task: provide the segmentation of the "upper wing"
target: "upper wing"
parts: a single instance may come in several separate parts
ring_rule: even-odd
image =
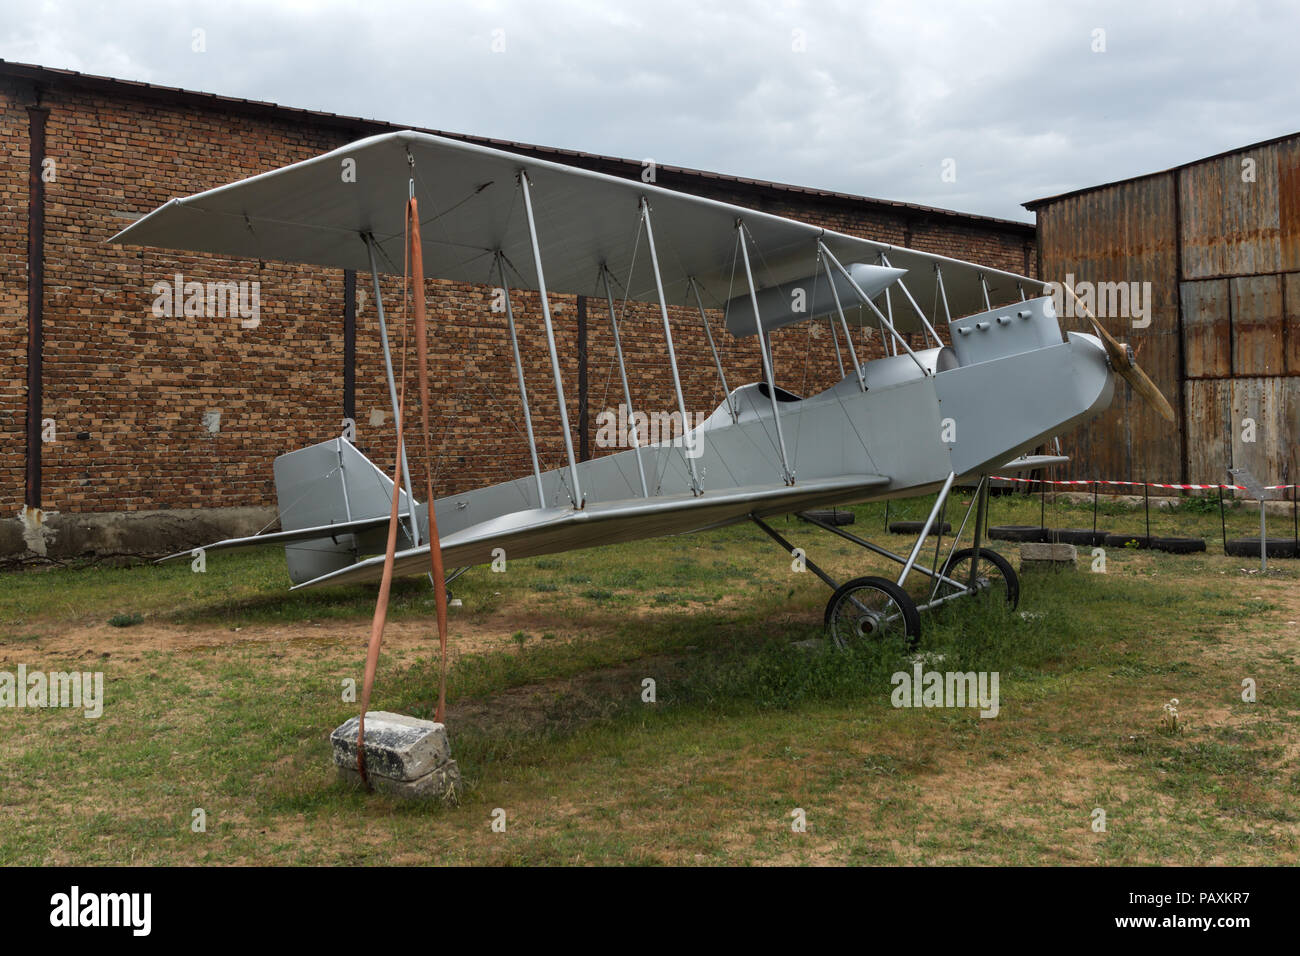
[[[687,303],[689,277],[696,277],[707,306],[718,307],[743,290],[744,270],[736,270],[737,220],[743,220],[754,241],[753,274],[759,289],[785,288],[817,273],[816,244],[819,239],[846,265],[854,262],[878,265],[883,254],[892,266],[906,271],[906,286],[923,309],[933,308],[938,264],[953,315],[984,310],[981,275],[998,302],[1018,297],[1017,284],[1039,287],[1039,281],[961,261],[846,235],[802,222],[630,180],[423,133],[404,131],[373,136],[311,159],[165,204],[118,234],[110,241],[370,271],[363,235],[372,234],[382,253],[380,269],[401,273],[404,205],[412,175],[421,210],[426,277],[495,285],[491,273],[494,251],[500,248],[511,267],[510,284],[536,290],[537,278],[516,177],[524,170],[531,184],[547,288],[557,293],[592,294],[601,264],[606,264],[631,300],[656,301],[656,290],[643,238],[638,238],[640,199],[648,199],[668,302]],[[894,297],[895,324],[901,331],[920,331],[915,313]]]
[[[888,477],[877,475],[852,475],[801,482],[798,486],[773,485],[736,488],[699,497],[689,495],[592,503],[581,511],[565,508],[532,509],[505,515],[441,537],[443,561],[446,566],[476,565],[490,561],[495,548],[503,548],[509,558],[522,558],[651,537],[695,531],[740,520],[750,514],[769,515],[847,501],[890,482]],[[384,560],[380,555],[295,586],[301,588],[376,580],[381,576]],[[416,574],[428,568],[428,544],[396,554],[394,574]]]

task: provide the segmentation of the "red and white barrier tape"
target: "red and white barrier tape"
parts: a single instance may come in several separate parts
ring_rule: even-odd
[[[1070,480],[1032,479],[991,475],[991,480],[1007,481],[1031,484],[1035,483],[1057,485],[1100,485],[1150,487],[1178,490],[1211,490],[1220,489],[1248,491],[1244,486],[1229,484],[1185,484],[1107,480]],[[1284,484],[1280,485],[1265,486],[1264,490],[1271,491],[1297,488],[1297,484]]]

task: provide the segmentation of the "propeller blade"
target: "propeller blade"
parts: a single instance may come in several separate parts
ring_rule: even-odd
[[[1070,286],[1063,283],[1063,287],[1068,291],[1101,340],[1109,358],[1112,368],[1162,416],[1171,423],[1176,421],[1175,412],[1163,394],[1137,362],[1133,351],[1127,344],[1119,342],[1106,330]]]

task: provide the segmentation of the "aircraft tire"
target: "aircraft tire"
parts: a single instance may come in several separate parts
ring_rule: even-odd
[[[910,596],[894,582],[885,578],[868,576],[851,580],[843,584],[835,591],[827,605],[824,618],[824,625],[828,638],[838,647],[845,648],[852,642],[866,639],[879,640],[897,633],[905,635],[910,647],[915,647],[919,641],[921,629],[919,611]],[[885,615],[888,619],[881,625],[876,619],[876,615]]]
[[[979,556],[981,562],[987,561],[995,567],[1002,576],[1005,599],[1009,610],[1015,610],[1018,606],[1020,591],[1020,584],[1018,574],[1008,560],[996,551],[981,546]],[[962,572],[958,567],[964,562],[969,562],[974,554],[974,548],[966,548],[953,553],[945,564],[942,572],[945,576],[954,577],[958,580],[962,580]],[[951,572],[955,569],[959,569],[957,575]],[[941,587],[952,587],[949,585],[941,585]]]

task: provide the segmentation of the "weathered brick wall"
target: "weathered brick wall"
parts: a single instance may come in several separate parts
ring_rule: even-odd
[[[16,97],[13,89],[0,82],[0,188],[0,316],[4,317],[0,325],[0,483],[7,517],[16,513],[24,499],[27,319],[26,262],[29,147],[28,118],[24,102]]]
[[[271,504],[274,500],[271,464],[276,455],[337,435],[343,416],[343,279],[340,271],[105,244],[118,230],[165,201],[318,154],[356,138],[351,132],[291,114],[256,116],[188,103],[168,103],[59,85],[45,91],[48,155],[56,159],[57,178],[47,186],[44,416],[56,420],[58,441],[44,446],[43,505],[66,513]],[[436,490],[449,493],[526,474],[530,466],[504,317],[491,311],[486,287],[430,282],[429,311],[434,319],[431,418]],[[0,302],[5,321],[0,337],[0,490],[12,514],[23,501],[26,340],[27,85],[0,80],[0,130],[7,147],[0,159],[0,263],[4,268]],[[922,223],[842,201],[786,194],[761,201],[761,208],[849,232],[1023,271],[1026,236],[997,227]],[[369,275],[359,274],[356,373],[357,444],[385,469],[391,468],[393,431]],[[239,318],[154,317],[154,284],[178,273],[186,280],[260,282],[260,325],[243,329]],[[515,300],[529,394],[544,468],[562,465],[565,453],[537,296],[517,294]],[[655,307],[628,307],[623,341],[637,409],[667,412],[677,407]],[[774,334],[778,382],[797,393],[813,393],[840,378],[828,326],[817,322]],[[687,406],[693,412],[710,411],[723,400],[697,311],[673,309],[673,330]],[[597,415],[623,401],[605,302],[589,299],[588,360],[591,451],[596,455]],[[576,298],[557,297],[553,305],[568,408],[577,443],[578,366]],[[713,314],[714,331],[732,388],[762,376],[755,340],[732,338]],[[397,361],[401,360],[400,280],[384,280]],[[712,181],[700,190],[716,198],[755,206],[754,190]],[[854,335],[861,357],[879,356],[879,336]],[[412,386],[410,422],[416,422],[413,343],[407,343]],[[210,433],[203,419],[219,409],[220,431]]]

